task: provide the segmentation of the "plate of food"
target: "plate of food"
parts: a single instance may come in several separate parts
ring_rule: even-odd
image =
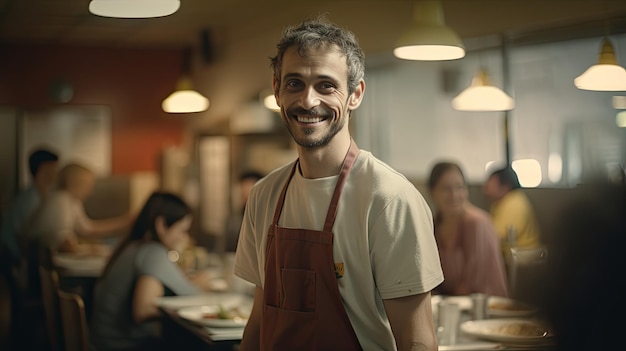
[[[198,324],[210,327],[226,327],[230,328],[237,327],[243,327],[246,325],[249,315],[239,308],[235,306],[226,308],[221,305],[202,305],[200,306],[191,306],[180,308],[177,312],[180,317]]]
[[[460,330],[467,335],[486,340],[515,345],[533,345],[550,344],[553,340],[553,335],[549,328],[542,322],[536,320],[515,318],[509,319],[495,319],[468,321],[461,324]]]
[[[508,298],[495,296],[490,296],[488,299],[488,307],[487,314],[491,317],[508,317],[512,318],[521,317],[525,317],[530,316],[536,313],[536,308],[526,303],[516,300]]]

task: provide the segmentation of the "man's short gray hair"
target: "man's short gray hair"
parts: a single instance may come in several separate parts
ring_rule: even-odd
[[[316,19],[309,19],[296,26],[289,27],[283,32],[283,36],[277,45],[278,52],[276,56],[271,58],[271,67],[274,73],[274,77],[280,82],[283,56],[289,47],[296,46],[300,55],[305,56],[308,50],[315,49],[329,45],[335,45],[341,54],[346,57],[346,61],[348,70],[348,93],[352,94],[364,76],[364,64],[365,56],[356,39],[355,35],[350,31],[331,23],[321,17]]]

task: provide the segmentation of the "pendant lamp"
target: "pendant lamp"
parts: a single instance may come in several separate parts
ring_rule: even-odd
[[[192,82],[189,75],[190,69],[190,50],[186,50],[184,54],[183,63],[183,74],[176,84],[176,90],[165,99],[162,103],[162,108],[165,112],[172,113],[188,113],[201,112],[207,110],[209,106],[209,100],[205,96],[194,90]]]
[[[89,5],[89,10],[92,14],[104,17],[125,18],[151,18],[168,16],[176,12],[180,6],[180,0],[92,0]]]
[[[507,111],[513,109],[515,105],[514,100],[508,95],[500,89],[492,85],[485,69],[479,69],[472,81],[471,85],[452,100],[452,105],[454,109],[461,111]]]
[[[581,75],[574,79],[574,83],[577,88],[582,90],[603,91],[626,91],[626,70],[618,64],[613,45],[606,36],[603,40],[597,64],[590,67]]]
[[[459,36],[451,29],[445,25],[444,20],[443,9],[440,1],[425,0],[416,2],[414,10],[415,25],[410,30],[400,37],[393,52],[395,56],[401,59],[431,61],[460,59],[465,56],[465,51],[464,46]]]

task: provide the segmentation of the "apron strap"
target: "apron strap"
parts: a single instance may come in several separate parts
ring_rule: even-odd
[[[324,226],[324,231],[331,232],[334,224],[338,208],[339,199],[347,177],[359,153],[359,149],[355,142],[351,138],[351,142],[349,150],[343,162],[339,176],[328,210]]]
[[[284,204],[284,200],[286,195],[287,189],[290,183],[290,181],[295,173],[296,168],[297,169],[299,162],[297,159],[296,161],[290,172],[288,179],[283,188],[276,207],[273,222],[274,225],[278,225],[278,223],[282,210]]]

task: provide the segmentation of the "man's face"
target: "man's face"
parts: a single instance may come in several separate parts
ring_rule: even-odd
[[[504,186],[500,182],[497,176],[491,175],[487,180],[482,189],[484,194],[487,199],[493,202],[498,200],[502,198],[506,194],[506,190]]]
[[[274,80],[274,89],[278,104],[281,108],[281,117],[296,143],[302,147],[317,147],[326,145],[339,133],[348,133],[347,122],[350,111],[358,107],[362,99],[364,88],[364,83],[359,84],[352,94],[348,94],[346,58],[339,53],[334,46],[324,46],[307,52],[306,57],[300,56],[296,47],[288,48],[283,57],[280,81]]]
[[[51,188],[55,183],[57,178],[58,168],[58,161],[48,161],[50,162],[45,162],[40,165],[37,171],[36,178],[40,179],[40,182],[45,185],[46,188]]]

